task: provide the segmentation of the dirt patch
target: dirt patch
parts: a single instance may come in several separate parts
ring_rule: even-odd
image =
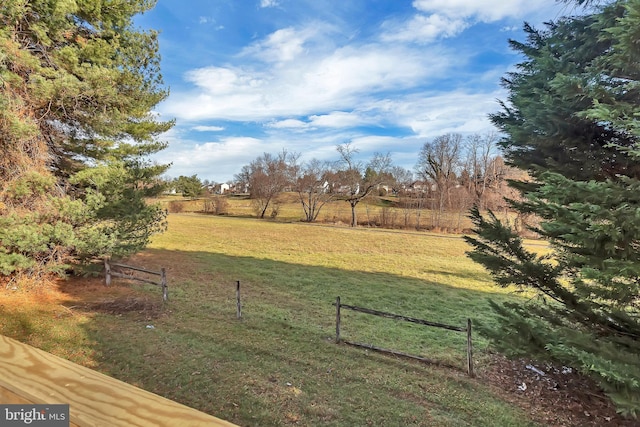
[[[66,298],[64,305],[71,309],[92,312],[106,313],[114,315],[137,314],[146,319],[154,319],[168,314],[159,296],[150,295],[135,288],[135,284],[128,283],[124,279],[108,287],[104,285],[104,278],[75,278],[71,280],[59,282],[59,290]]]
[[[500,355],[494,354],[480,376],[482,380],[494,386],[495,390],[507,401],[520,407],[529,413],[532,419],[539,423],[549,426],[576,427],[631,427],[640,425],[640,420],[628,420],[618,415],[612,403],[593,381],[577,373],[573,369],[542,364],[538,364],[533,361],[524,359],[510,360]]]
[[[93,311],[107,313],[116,315],[130,313],[136,313],[143,315],[147,318],[156,318],[163,315],[162,304],[143,296],[125,296],[117,298],[105,300],[88,304],[83,308]]]

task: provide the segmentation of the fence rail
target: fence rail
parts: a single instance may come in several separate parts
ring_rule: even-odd
[[[162,288],[163,301],[168,301],[168,288],[165,268],[161,268],[160,271],[153,271],[139,267],[118,263],[113,263],[105,257],[104,261],[105,275],[105,282],[108,287],[111,283],[111,277],[123,278],[142,282],[158,286]],[[160,282],[137,276],[131,274],[121,273],[113,270],[112,267],[131,270],[152,275],[156,275],[160,277]]]
[[[467,324],[466,328],[410,317],[346,304],[341,304],[339,296],[334,304],[336,307],[336,343],[342,342],[346,344],[369,349],[376,351],[410,358],[436,365],[451,367],[456,367],[449,364],[435,360],[390,349],[387,349],[369,344],[358,343],[342,339],[341,334],[341,308],[386,318],[419,324],[426,326],[439,328],[457,332],[465,332],[467,336],[467,372],[471,378],[475,376],[473,365],[472,332],[472,324],[471,319],[467,319]]]

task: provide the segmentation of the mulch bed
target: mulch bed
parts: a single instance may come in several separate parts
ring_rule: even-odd
[[[481,373],[482,380],[494,386],[499,394],[511,403],[520,407],[531,415],[532,419],[545,426],[590,427],[627,427],[640,426],[640,419],[634,420],[626,419],[617,414],[613,404],[592,380],[577,373],[573,369],[542,364],[538,364],[533,361],[524,359],[510,360],[500,355],[494,354]]]

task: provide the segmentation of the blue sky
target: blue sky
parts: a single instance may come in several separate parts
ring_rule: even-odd
[[[283,150],[301,153],[301,159],[338,160],[336,145],[350,141],[364,161],[376,152],[389,153],[395,165],[412,169],[421,146],[431,138],[454,131],[465,135],[493,131],[486,115],[499,109],[497,99],[506,99],[506,93],[500,86],[500,79],[521,59],[508,48],[508,39],[524,40],[521,28],[524,20],[538,26],[543,22],[572,12],[569,5],[548,0],[257,0],[159,0],[155,8],[135,20],[142,29],[159,29],[163,77],[171,95],[156,108],[162,119],[176,119],[176,126],[162,137],[170,146],[153,158],[162,163],[173,163],[168,176],[193,175],[216,182],[230,181],[241,167],[266,151],[274,154]]]

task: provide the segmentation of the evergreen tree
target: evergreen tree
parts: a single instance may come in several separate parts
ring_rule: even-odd
[[[171,127],[172,122],[159,122],[150,111],[167,93],[162,87],[156,32],[139,31],[133,27],[132,17],[151,8],[155,2],[148,0],[103,2],[99,0],[4,0],[0,6],[0,274],[61,272],[70,264],[100,256],[125,255],[144,247],[153,233],[163,229],[164,213],[159,207],[145,203],[144,198],[162,190],[157,178],[168,166],[151,164],[147,156],[165,147],[156,137]]]
[[[595,378],[622,412],[635,416],[640,409],[640,232],[640,125],[640,0],[618,0],[604,5],[586,16],[567,18],[548,24],[546,31],[538,31],[526,25],[527,43],[510,42],[526,59],[504,82],[510,93],[509,102],[503,104],[503,111],[491,118],[506,136],[502,142],[506,158],[514,165],[528,170],[534,178],[534,183],[516,183],[523,193],[524,201],[510,203],[518,212],[537,215],[542,221],[533,230],[550,243],[551,252],[543,256],[527,250],[516,233],[492,214],[486,220],[476,208],[472,212],[477,237],[467,239],[473,247],[470,257],[485,266],[500,286],[514,286],[536,297],[526,303],[492,304],[499,316],[498,324],[483,327],[501,349],[517,354],[546,358],[574,367]]]
[[[203,184],[201,180],[195,174],[189,177],[185,176],[181,176],[176,179],[174,183],[176,191],[182,193],[182,196],[186,198],[195,199],[203,193]]]
[[[575,179],[603,179],[621,174],[639,175],[640,166],[631,159],[619,155],[620,147],[633,147],[635,140],[631,130],[638,126],[633,117],[634,103],[638,93],[637,82],[638,65],[623,55],[637,50],[632,37],[638,32],[633,27],[633,14],[625,12],[627,2],[615,2],[599,13],[576,18],[568,18],[547,25],[547,31],[539,31],[526,24],[527,42],[510,41],[512,48],[526,57],[515,72],[503,79],[503,84],[510,94],[507,103],[502,103],[503,111],[491,116],[494,123],[509,135],[501,143],[510,164],[534,172],[541,170],[554,171]],[[605,109],[618,108],[617,114],[607,114]],[[621,16],[623,21],[615,22]]]

